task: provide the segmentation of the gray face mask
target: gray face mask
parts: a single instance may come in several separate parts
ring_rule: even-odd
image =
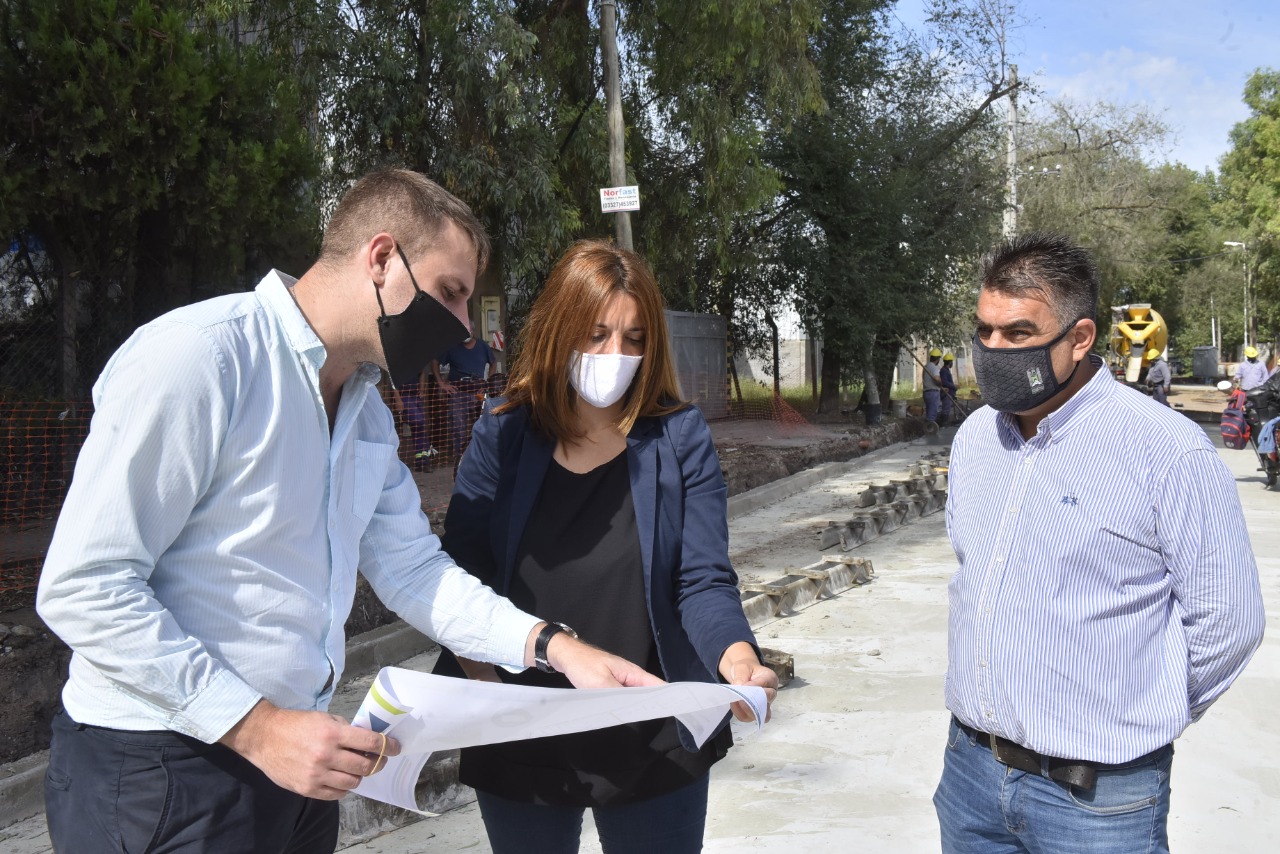
[[[1044,345],[1018,348],[993,348],[985,346],[976,333],[973,340],[974,349],[973,362],[977,382],[984,402],[1000,412],[1019,413],[1034,409],[1049,400],[1070,382],[1079,366],[1078,361],[1066,380],[1059,382],[1055,375],[1049,351],[1063,339],[1075,326],[1074,322],[1054,339]]]

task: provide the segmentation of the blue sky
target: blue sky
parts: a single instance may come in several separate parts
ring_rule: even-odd
[[[1012,34],[1009,51],[1024,80],[1030,75],[1045,97],[1065,96],[1079,102],[1104,101],[1148,106],[1172,131],[1163,159],[1181,162],[1196,170],[1218,167],[1219,158],[1229,149],[1229,129],[1249,114],[1240,99],[1249,74],[1258,67],[1280,68],[1280,0],[1022,0],[1018,10],[1027,23]],[[898,13],[903,22],[915,28],[922,16],[923,0],[900,0]]]

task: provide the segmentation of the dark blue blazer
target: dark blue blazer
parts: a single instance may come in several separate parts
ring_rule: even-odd
[[[742,610],[736,575],[729,562],[726,511],[727,490],[707,423],[698,408],[690,406],[665,416],[640,419],[627,437],[627,459],[643,563],[648,610],[665,680],[719,682],[718,667],[723,652],[736,641],[756,642]],[[501,400],[491,402],[475,425],[471,443],[459,467],[445,523],[444,547],[459,565],[486,579],[499,594],[508,591],[518,546],[553,455],[555,442],[532,429],[528,407],[497,416],[490,411]]]

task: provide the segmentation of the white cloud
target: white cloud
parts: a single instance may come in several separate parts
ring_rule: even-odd
[[[1229,148],[1229,131],[1233,125],[1247,117],[1248,112],[1239,99],[1245,81],[1211,77],[1195,63],[1172,56],[1154,54],[1121,47],[1098,54],[1078,53],[1067,64],[1068,68],[1054,73],[1042,71],[1035,76],[1035,82],[1045,95],[1051,98],[1062,96],[1081,103],[1102,100],[1122,104],[1143,104],[1158,115],[1172,131],[1167,150],[1161,153],[1167,159],[1181,162],[1196,170],[1217,169],[1219,159]]]

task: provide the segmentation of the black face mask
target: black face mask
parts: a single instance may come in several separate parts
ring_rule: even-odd
[[[976,333],[973,340],[974,347],[973,364],[978,385],[984,402],[1000,412],[1017,413],[1032,410],[1049,400],[1071,381],[1080,363],[1076,363],[1071,375],[1063,382],[1057,380],[1049,353],[1075,326],[1074,322],[1053,340],[1043,345],[1019,348],[993,348],[985,346]]]
[[[435,298],[420,289],[401,248],[397,244],[397,250],[408,272],[416,293],[408,306],[399,314],[387,315],[381,299],[380,289],[375,288],[381,314],[378,320],[379,335],[392,385],[397,388],[416,381],[427,364],[470,336],[470,330]]]

